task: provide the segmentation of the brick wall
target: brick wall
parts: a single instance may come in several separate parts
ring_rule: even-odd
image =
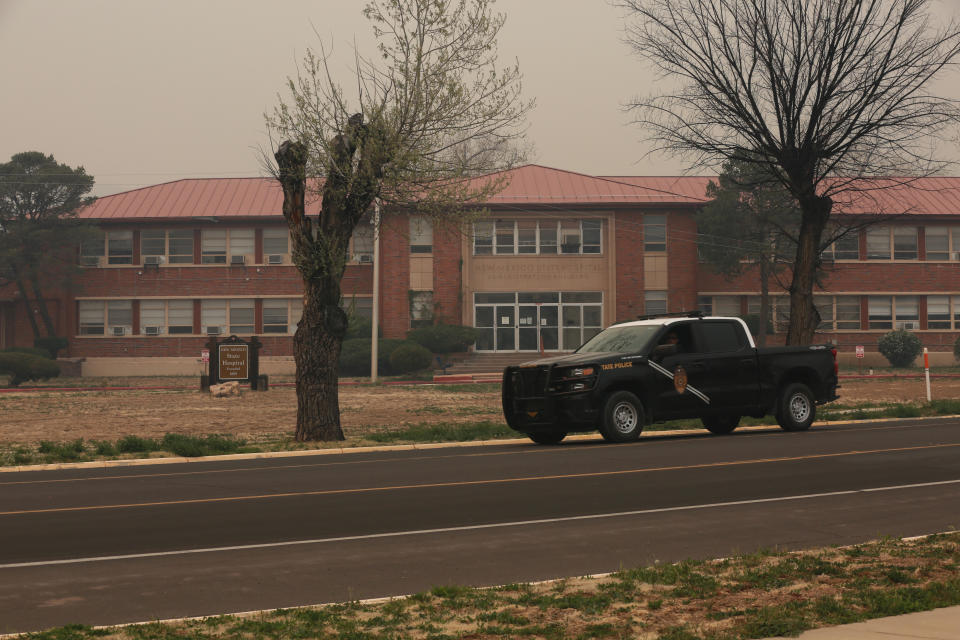
[[[633,319],[644,310],[643,248],[642,215],[635,211],[616,211],[615,216],[616,242],[616,269],[617,307],[615,311],[615,321],[623,321]]]
[[[392,214],[384,217],[381,223],[380,246],[381,265],[380,272],[380,321],[382,336],[388,338],[404,338],[409,328],[409,298],[410,280],[409,249],[409,217],[402,214]]]
[[[462,248],[461,236],[463,232],[455,224],[435,226],[433,234],[433,278],[434,288],[433,297],[436,319],[448,324],[460,324],[462,316],[462,273],[463,265],[461,252]]]

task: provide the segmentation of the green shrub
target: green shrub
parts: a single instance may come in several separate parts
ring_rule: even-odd
[[[369,338],[357,338],[344,341],[339,362],[339,373],[344,376],[370,376],[371,342]],[[407,341],[395,339],[380,339],[378,343],[378,374],[389,375],[393,373],[390,364],[390,356],[397,347]]]
[[[47,350],[37,347],[12,347],[2,350],[2,353],[25,353],[48,359],[52,359],[49,352]]]
[[[431,365],[433,358],[432,353],[426,348],[412,341],[408,341],[394,349],[390,356],[390,366],[392,371],[397,374],[408,373],[425,369]]]
[[[890,332],[881,337],[878,343],[878,348],[882,355],[895,367],[908,367],[922,351],[922,344],[919,338],[910,332],[901,329]]]
[[[120,453],[143,453],[159,450],[159,444],[154,440],[133,435],[129,435],[118,440],[116,448]]]
[[[345,336],[345,340],[360,339],[370,339],[372,332],[372,321],[362,316],[354,314],[348,314],[348,325],[347,332]]]
[[[49,379],[60,375],[60,367],[55,361],[29,353],[13,352],[2,352],[0,356],[0,374],[9,376],[8,384],[12,387],[18,386],[25,381],[33,381]]]
[[[466,351],[468,347],[476,341],[478,331],[472,327],[456,325],[439,324],[431,326],[414,329],[408,333],[408,338],[436,354],[442,354]]]
[[[56,336],[46,336],[37,338],[34,341],[34,346],[43,350],[47,353],[51,359],[56,359],[59,351],[68,347],[68,340],[66,337]]]

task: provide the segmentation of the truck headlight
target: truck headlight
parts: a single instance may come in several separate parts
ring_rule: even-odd
[[[593,367],[579,367],[570,369],[567,373],[567,377],[584,377],[589,376],[594,374],[595,370]]]

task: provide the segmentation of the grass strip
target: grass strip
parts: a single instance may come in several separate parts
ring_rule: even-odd
[[[159,439],[144,438],[136,435],[127,435],[116,441],[90,440],[79,439],[67,442],[42,441],[35,446],[19,445],[0,450],[0,466],[81,462],[107,459],[175,456],[192,457],[274,451],[307,450],[335,445],[339,447],[354,447],[387,444],[461,442],[522,438],[523,434],[513,431],[504,422],[482,421],[445,422],[406,424],[396,427],[371,426],[358,429],[356,435],[348,433],[346,442],[324,443],[295,442],[291,437],[263,442],[252,442],[229,435],[218,434],[195,436],[169,433]],[[933,417],[960,414],[960,400],[944,399],[930,403],[888,404],[828,405],[818,409],[817,422],[895,418]],[[703,428],[700,420],[676,420],[646,426],[645,431],[652,432]],[[762,418],[743,417],[741,426],[774,425],[770,416]],[[423,413],[436,413],[435,407],[424,406]],[[472,412],[477,409],[468,407],[460,413]]]
[[[550,640],[642,637],[663,640],[736,640],[798,634],[809,629],[960,605],[960,532],[909,540],[888,538],[850,547],[831,547],[798,552],[766,550],[715,561],[692,560],[623,570],[601,578],[571,578],[539,584],[511,584],[487,589],[443,584],[421,593],[374,604],[348,603],[272,611],[243,617],[219,616],[196,620],[101,629],[74,625],[24,636],[33,640],[126,640],[290,638],[449,640],[457,638],[489,639],[530,637]]]

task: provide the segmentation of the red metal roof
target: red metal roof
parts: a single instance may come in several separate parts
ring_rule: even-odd
[[[212,217],[269,217],[282,215],[283,195],[279,184],[274,178],[211,178],[181,180],[102,197],[80,212],[80,217],[100,220],[123,219],[158,219]],[[707,201],[705,193],[710,176],[666,177],[621,176],[598,177],[536,165],[525,165],[508,172],[506,187],[488,201],[491,206],[603,204],[694,205]],[[867,214],[960,215],[960,177],[918,179],[902,184],[895,180],[872,182],[887,188],[836,197],[836,213]],[[307,203],[311,214],[319,212],[319,200]]]

